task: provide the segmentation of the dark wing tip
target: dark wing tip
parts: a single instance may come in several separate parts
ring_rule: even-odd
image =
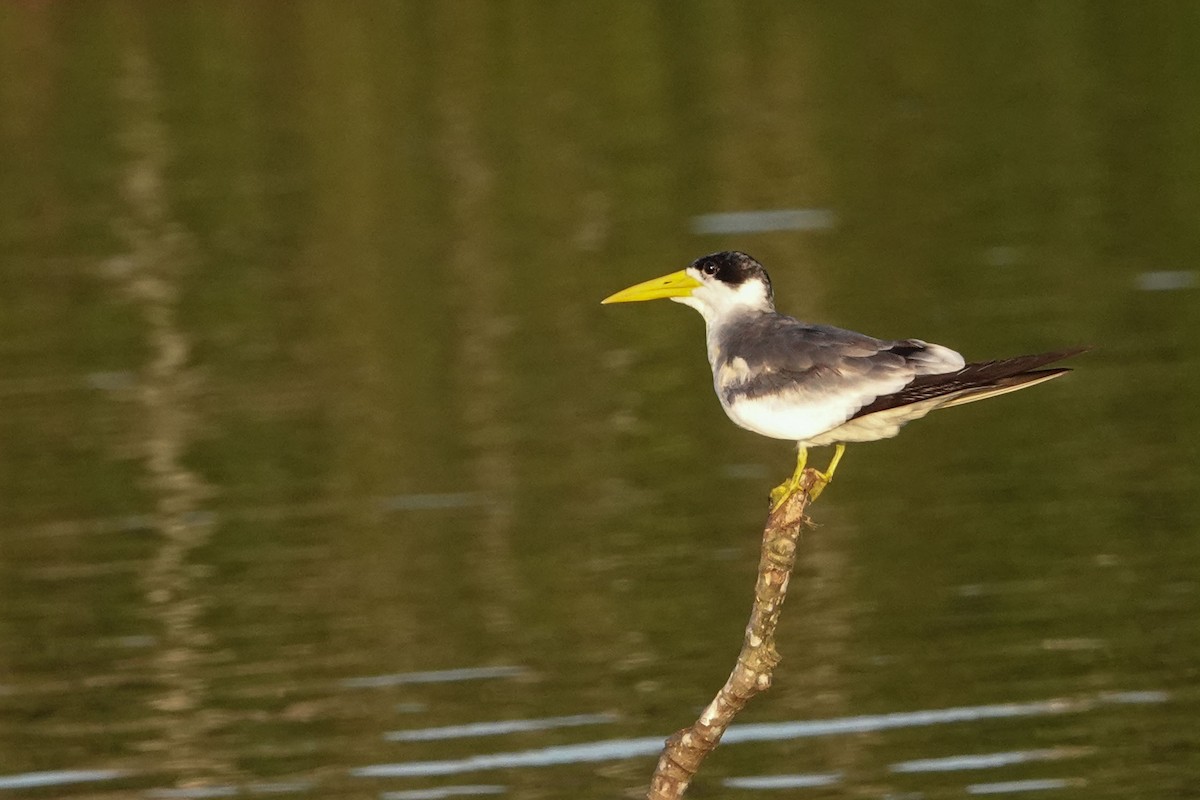
[[[1018,356],[981,362],[970,362],[957,374],[989,374],[998,377],[1029,371],[1075,356],[1093,349],[1093,345],[1084,345],[1053,351]]]
[[[963,368],[955,372],[920,375],[898,392],[879,397],[858,411],[853,417],[858,417],[888,409],[949,395],[986,394],[988,389],[1037,383],[1070,372],[1068,367],[1041,368],[1046,365],[1091,350],[1091,345],[1068,348],[1062,350],[966,364]]]

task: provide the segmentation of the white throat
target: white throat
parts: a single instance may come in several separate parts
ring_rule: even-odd
[[[750,280],[735,286],[718,281],[701,279],[702,285],[694,290],[688,297],[671,297],[674,301],[694,308],[702,315],[708,328],[718,327],[726,321],[746,313],[769,313],[774,311],[774,305],[768,293],[768,285],[758,280]]]

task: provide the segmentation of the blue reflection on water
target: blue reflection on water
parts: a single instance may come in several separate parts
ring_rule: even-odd
[[[144,796],[158,800],[196,800],[206,798],[212,798],[236,796],[239,792],[237,786],[225,785],[219,786],[203,786],[154,789],[146,791]]]
[[[487,502],[486,495],[476,492],[455,492],[453,493],[420,493],[397,495],[383,498],[380,503],[384,510],[394,511],[455,509],[483,505]]]
[[[612,714],[582,714],[578,715],[532,719],[508,720],[429,728],[393,731],[385,734],[385,740],[401,742],[427,741],[507,734],[613,722],[617,717]]]
[[[841,781],[842,776],[839,772],[828,774],[803,774],[750,776],[727,778],[722,782],[728,788],[760,789],[811,788],[834,785]]]
[[[720,235],[735,233],[749,233],[788,230],[825,230],[833,228],[837,219],[831,210],[816,208],[799,208],[795,209],[776,209],[704,214],[694,217],[691,224],[692,231],[697,234]]]
[[[431,789],[385,792],[380,795],[381,800],[441,800],[445,798],[460,796],[473,796],[501,794],[507,792],[507,787],[496,785],[458,785]]]
[[[371,688],[397,685],[453,682],[518,676],[526,673],[525,668],[514,666],[499,666],[495,667],[464,668],[430,671],[388,674],[345,679],[338,685],[349,688]]]
[[[1144,291],[1173,291],[1196,288],[1200,283],[1200,273],[1190,270],[1162,271],[1150,271],[1141,273],[1137,276],[1136,283],[1138,289]]]
[[[997,794],[1052,790],[1083,785],[1083,782],[1078,779],[1033,779],[1016,781],[976,784],[968,785],[967,793],[976,795],[989,794]]]
[[[244,788],[246,792],[256,795],[269,795],[305,792],[315,787],[313,781],[299,780],[293,781],[252,784]]]
[[[1086,712],[1107,704],[1159,703],[1168,698],[1165,692],[1133,692],[1129,693],[1106,693],[1086,698],[1059,698],[1033,702],[999,704],[848,717],[829,720],[782,722],[731,726],[722,738],[724,744],[758,741],[782,740],[848,733],[857,733],[975,721]],[[408,777],[448,775],[489,769],[550,766],[574,763],[607,761],[656,755],[662,750],[662,737],[655,736],[629,739],[616,739],[505,753],[482,754],[460,759],[405,762],[367,766],[351,770],[351,774],[358,777]]]
[[[52,770],[9,775],[5,776],[0,775],[0,789],[19,789],[44,787],[86,782],[111,780],[126,776],[131,773],[121,770]]]
[[[891,771],[901,773],[935,772],[995,768],[1017,764],[1037,761],[1056,760],[1083,756],[1093,752],[1091,748],[1051,748],[1025,751],[1015,751],[984,754],[972,754],[913,760],[901,762],[891,765]]]

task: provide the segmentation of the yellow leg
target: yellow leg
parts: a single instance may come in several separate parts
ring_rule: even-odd
[[[801,480],[807,464],[807,451],[806,447],[799,447],[796,469],[790,478],[772,490],[770,496],[772,503],[771,510],[775,512],[793,494],[800,489]],[[835,471],[845,451],[845,445],[840,443],[836,445],[835,453],[827,469],[823,472],[817,471],[818,481],[810,492],[810,497],[813,501],[822,493],[824,488],[832,479]]]
[[[816,500],[828,483],[831,482],[835,471],[845,451],[845,445],[839,442],[836,446],[835,453],[827,469],[823,472],[818,472],[819,480],[814,486],[810,493],[811,500]]]
[[[807,448],[802,446],[798,448],[797,464],[795,470],[791,477],[771,491],[770,496],[772,502],[771,511],[776,510],[793,494],[799,489],[802,475],[806,467],[807,459]]]

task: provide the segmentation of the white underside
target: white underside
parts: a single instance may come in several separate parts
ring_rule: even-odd
[[[741,399],[724,409],[733,422],[741,427],[771,438],[798,441],[807,440],[840,425],[859,408],[859,404],[822,402],[818,404],[810,403],[796,403],[780,397],[765,397],[756,399]]]
[[[850,420],[825,432],[798,442],[802,446],[821,446],[834,444],[872,441],[894,437],[898,434],[901,427],[908,422],[918,419],[947,404],[947,398],[943,397],[874,413]]]
[[[768,437],[795,441],[804,446],[822,446],[836,443],[862,442],[894,437],[905,423],[920,418],[946,403],[948,398],[941,398],[875,413],[847,421],[862,405],[858,403],[848,403],[836,406],[827,402],[818,406],[801,406],[764,399],[758,400],[742,400],[726,411],[731,420],[742,427]]]
[[[1060,376],[1057,372],[1037,380],[980,391],[951,394],[850,419],[864,404],[856,402],[838,405],[827,400],[819,404],[799,404],[783,402],[780,397],[738,401],[732,409],[726,406],[726,413],[739,426],[773,438],[794,440],[803,447],[872,441],[895,437],[904,424],[920,418],[937,409],[974,402],[1026,388]]]
[[[809,390],[799,387],[795,390],[751,399],[739,398],[731,405],[722,404],[729,418],[739,426],[768,437],[805,443],[840,428],[864,406],[879,396],[900,390],[910,380],[908,375],[896,375],[889,379],[873,381],[861,386],[859,391],[852,394]],[[875,438],[886,438],[882,435],[861,439],[834,439],[829,441],[865,441]]]

